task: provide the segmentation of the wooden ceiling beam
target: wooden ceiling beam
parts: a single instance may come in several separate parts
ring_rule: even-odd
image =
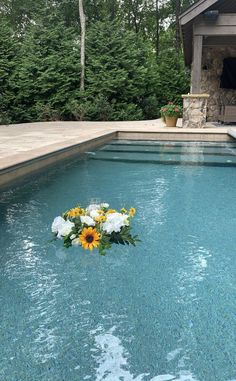
[[[203,40],[203,46],[236,46],[236,38],[231,36],[208,36],[210,37],[205,37]]]
[[[203,16],[198,17],[195,21],[193,27],[193,31],[194,35],[207,36],[235,36],[236,34],[236,14],[220,14],[216,20],[214,21],[209,21]]]
[[[194,35],[203,36],[236,36],[236,27],[230,26],[213,26],[215,27],[209,26],[196,26],[198,27],[194,28]]]

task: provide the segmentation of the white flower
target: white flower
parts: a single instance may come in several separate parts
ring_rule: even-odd
[[[103,208],[109,208],[109,204],[107,203],[101,203],[100,207]]]
[[[120,232],[120,231],[123,226],[128,226],[129,224],[128,215],[119,213],[110,213],[112,214],[108,214],[107,216],[106,223],[105,221],[102,225],[103,230],[107,232],[109,234],[113,232]]]
[[[63,219],[64,222],[62,223],[61,224],[58,228],[58,235],[57,233],[58,238],[60,238],[66,236],[71,233],[72,228],[75,226],[74,223],[68,220],[66,221]]]
[[[65,220],[60,216],[59,216],[55,218],[53,222],[51,227],[51,231],[56,234],[58,233],[58,230],[63,223],[64,225]]]
[[[97,219],[95,218],[99,217],[99,212],[98,214],[97,210],[93,210],[90,212],[90,216],[94,219]]]
[[[92,210],[96,210],[100,209],[100,205],[98,204],[90,204],[86,209],[86,210],[90,215],[90,213]]]
[[[93,219],[89,216],[80,216],[81,221],[82,223],[87,225],[90,226],[95,226],[95,223]]]
[[[74,240],[76,238],[76,234],[72,234],[70,237],[71,240]]]
[[[72,240],[72,245],[74,246],[78,246],[82,243],[80,243],[80,239],[78,238],[76,238]]]

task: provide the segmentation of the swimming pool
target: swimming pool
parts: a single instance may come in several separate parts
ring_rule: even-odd
[[[236,216],[236,143],[209,143],[114,141],[95,152],[88,153],[68,164],[51,169],[1,194],[0,221],[0,336],[0,380],[5,381],[119,381],[166,381],[170,380],[193,381],[236,381],[236,308],[236,257],[235,238]],[[114,207],[133,206],[137,208],[137,216],[134,220],[134,230],[143,241],[135,248],[115,247],[104,258],[95,253],[87,253],[74,247],[67,250],[62,248],[61,242],[47,242],[51,239],[50,226],[54,217],[79,202],[86,204],[92,199],[108,202]]]

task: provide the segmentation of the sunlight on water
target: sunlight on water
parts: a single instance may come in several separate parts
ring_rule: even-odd
[[[149,373],[143,373],[136,377],[130,373],[129,368],[128,359],[129,355],[123,346],[120,339],[114,335],[116,328],[114,325],[108,332],[104,333],[99,333],[103,329],[101,327],[96,331],[92,334],[98,333],[94,336],[96,348],[101,351],[100,355],[95,356],[98,366],[96,370],[96,381],[112,381],[116,380],[131,381],[140,381],[147,380],[147,376],[149,376]],[[167,375],[160,375],[148,379],[151,381],[166,381],[170,380],[181,381],[197,381],[188,371],[181,371],[177,378],[175,376],[166,374]],[[170,361],[174,358],[172,356],[180,352],[175,350],[166,356],[169,357],[168,361]],[[93,349],[90,351],[94,351]]]

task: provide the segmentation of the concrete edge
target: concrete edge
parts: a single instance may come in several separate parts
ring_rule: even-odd
[[[170,128],[168,130],[158,129],[154,131],[149,130],[141,130],[138,128],[130,130],[124,130],[118,127],[109,131],[105,130],[94,133],[93,136],[80,139],[76,144],[74,139],[70,139],[65,142],[56,143],[33,150],[27,152],[22,154],[18,154],[5,159],[6,165],[0,168],[0,188],[7,186],[21,178],[41,170],[49,166],[77,155],[83,153],[87,150],[96,148],[108,142],[113,139],[146,140],[161,140],[184,141],[209,141],[222,142],[233,141],[236,135],[236,131],[232,131],[235,135],[234,137],[230,131],[213,131],[209,129],[206,129],[198,131],[192,129]]]
[[[234,138],[235,140],[236,138],[236,129],[229,129],[228,131],[228,135]]]
[[[45,168],[54,164],[73,157],[83,153],[87,150],[96,148],[104,144],[117,137],[117,132],[110,132],[94,138],[85,140],[75,144],[67,146],[58,150],[58,149],[39,156],[36,156],[28,160],[24,160],[18,163],[4,168],[0,170],[0,188],[7,186],[25,176],[30,175]]]
[[[231,136],[228,135],[226,131],[224,132],[216,132],[218,133],[207,131],[201,132],[191,131],[190,133],[187,131],[176,131],[176,129],[172,129],[168,131],[153,132],[151,131],[145,131],[145,132],[137,130],[127,131],[121,130],[117,131],[118,139],[142,140],[161,140],[184,141],[192,141],[225,142],[229,142],[233,140]]]
[[[0,167],[0,172],[5,169],[26,163],[36,159],[40,159],[42,157],[64,151],[76,147],[89,141],[95,141],[100,138],[104,136],[108,136],[108,137],[112,134],[117,133],[114,131],[103,131],[98,133],[94,133],[91,137],[73,139],[67,140],[63,142],[59,142],[44,146],[24,152],[23,152],[4,158],[4,165]]]

